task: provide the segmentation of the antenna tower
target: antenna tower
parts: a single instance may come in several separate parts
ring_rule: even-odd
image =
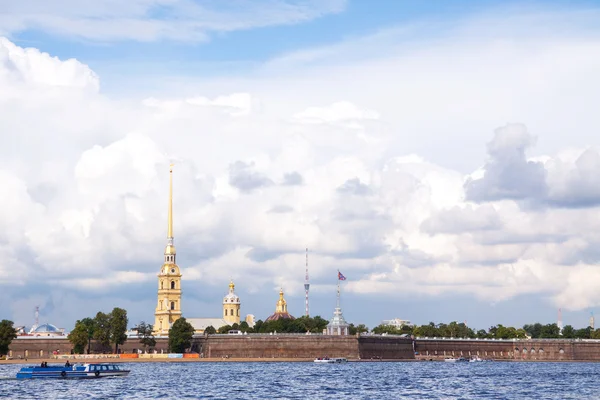
[[[35,320],[34,321],[34,325],[31,329],[31,331],[33,331],[39,327],[39,306],[36,306],[34,310],[35,310],[34,316]]]
[[[306,267],[305,282],[304,286],[305,290],[305,314],[308,318],[309,314],[309,286],[310,288],[308,269],[308,248],[306,248]]]
[[[563,327],[562,316],[562,311],[560,307],[558,310],[558,318],[557,325],[559,329],[559,335],[562,331]]]

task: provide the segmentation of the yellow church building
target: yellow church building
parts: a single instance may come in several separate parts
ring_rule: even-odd
[[[169,184],[168,223],[167,243],[164,254],[164,261],[158,276],[158,299],[155,312],[154,334],[160,336],[167,335],[172,324],[181,317],[181,275],[180,270],[176,262],[176,250],[174,245],[172,201],[173,193],[173,166],[172,163],[170,167]]]
[[[181,299],[182,295],[181,282],[182,275],[179,267],[176,263],[176,251],[174,243],[173,224],[173,167],[171,163],[169,174],[168,224],[167,235],[167,243],[164,253],[164,260],[158,275],[158,292],[153,331],[154,336],[167,336],[170,328],[174,322],[182,316],[182,308]],[[241,302],[239,296],[234,292],[235,286],[232,280],[229,285],[229,290],[223,299],[223,312],[220,318],[185,318],[194,327],[195,333],[202,334],[209,325],[218,330],[221,326],[240,324]],[[245,319],[249,326],[254,326],[254,315],[248,314]]]

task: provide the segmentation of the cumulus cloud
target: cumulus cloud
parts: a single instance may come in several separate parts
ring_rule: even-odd
[[[346,101],[340,101],[324,107],[310,107],[294,115],[294,119],[302,123],[313,124],[326,124],[337,125],[350,128],[361,128],[360,120],[378,120],[380,117],[376,111],[370,110],[365,110],[358,107],[353,103]]]
[[[0,85],[5,86],[12,84],[69,87],[97,91],[99,87],[99,78],[88,66],[74,59],[63,61],[39,50],[34,48],[22,48],[17,46],[4,37],[0,37]]]
[[[523,124],[511,124],[496,130],[494,138],[488,145],[489,160],[482,169],[483,176],[468,178],[465,184],[467,199],[477,202],[495,201],[504,199],[526,201],[528,205],[539,205],[555,207],[591,207],[600,205],[600,179],[596,173],[600,167],[600,155],[596,149],[589,148],[575,152],[571,151],[552,157],[543,157],[539,160],[527,158],[526,151],[535,141]]]
[[[283,185],[293,186],[298,185],[302,185],[304,180],[301,174],[295,171],[289,173],[285,173],[283,179]]]
[[[231,164],[229,172],[229,184],[243,192],[250,192],[256,189],[272,185],[273,181],[263,174],[254,170],[254,163],[246,163],[242,161],[236,161],[235,163]]]
[[[526,157],[526,150],[533,144],[534,139],[527,131],[526,127],[521,124],[510,124],[495,131],[494,139],[488,145],[489,160],[484,167],[485,174],[481,179],[469,180],[466,184],[467,198],[474,201],[490,201],[503,199],[520,200],[545,198],[547,191],[545,179],[546,171],[542,163],[533,161],[528,161]]]
[[[493,230],[501,229],[502,223],[498,214],[493,206],[487,205],[475,208],[470,205],[466,205],[463,209],[458,206],[440,211],[423,222],[421,229],[426,232],[439,233],[453,233],[470,232],[484,230]]]
[[[368,195],[370,192],[369,186],[363,183],[357,178],[353,178],[348,180],[343,184],[336,189],[337,192],[343,194],[349,194],[361,196]]]

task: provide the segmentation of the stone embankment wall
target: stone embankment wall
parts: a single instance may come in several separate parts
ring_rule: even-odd
[[[417,359],[437,360],[452,357],[467,357],[478,356],[485,359],[513,359],[513,341],[464,340],[460,339],[455,340],[449,339],[442,339],[438,340],[430,339],[415,339],[415,350]]]
[[[202,342],[201,354],[208,358],[222,357],[239,358],[296,358],[335,357],[358,358],[359,354],[358,341],[356,337],[350,336],[296,335],[211,335]]]
[[[263,358],[267,359],[278,358],[289,358],[344,357],[350,359],[413,359],[414,355],[412,340],[404,338],[389,336],[363,336],[289,335],[282,334],[270,335],[214,335],[195,337],[192,344],[192,351],[200,353],[203,358]],[[70,354],[72,347],[69,341],[63,338],[19,338],[12,341],[10,348],[13,358],[44,358],[52,356],[54,352],[61,354]],[[130,339],[120,347],[121,353],[133,353],[142,348],[138,340]],[[160,353],[168,353],[168,340],[164,338],[158,338],[155,350]]]
[[[600,340],[543,339],[517,340],[488,340],[434,339],[415,339],[416,359],[443,359],[447,357],[465,357],[478,356],[485,359],[508,360],[553,361],[600,361]]]
[[[412,339],[390,336],[377,336],[361,336],[358,338],[359,354],[361,359],[415,359],[415,353]]]
[[[414,340],[393,336],[383,336],[373,335],[361,336],[293,335],[278,334],[274,335],[212,335],[193,338],[192,352],[200,353],[203,358],[287,358],[344,357],[351,359],[415,359],[430,359],[435,360],[450,357],[467,357],[478,356],[485,359],[547,361],[600,361],[600,340],[472,340],[450,339],[418,339]],[[23,337],[13,340],[10,346],[11,357],[32,359],[47,358],[55,354],[70,354],[72,347],[67,338],[40,338]],[[121,352],[131,354],[143,348],[137,339],[130,339],[120,347]],[[168,338],[158,338],[156,348],[159,353],[168,353]]]
[[[414,359],[412,340],[406,338],[379,336],[360,336],[296,335],[212,335],[201,342],[201,353],[204,357],[261,358],[312,358],[328,356],[333,357],[344,357],[350,359]]]

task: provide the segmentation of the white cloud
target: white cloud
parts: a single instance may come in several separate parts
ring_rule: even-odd
[[[365,110],[361,109],[351,102],[345,101],[340,101],[325,107],[309,107],[303,111],[295,114],[294,118],[300,122],[311,124],[338,124],[345,127],[352,128],[360,128],[361,126],[359,121],[364,120],[375,120],[379,119],[379,115],[376,111],[370,110]]]
[[[248,115],[254,111],[259,111],[260,107],[259,99],[253,99],[249,93],[234,93],[229,95],[221,96],[211,99],[200,96],[181,100],[177,99],[173,100],[161,100],[153,98],[143,99],[142,104],[148,107],[156,108],[166,113],[174,113],[182,108],[189,105],[194,106],[213,107],[222,110],[229,115],[234,116],[243,116]]]
[[[48,53],[44,53],[34,48],[25,49],[17,46],[5,38],[0,37],[0,85],[7,86],[11,84],[42,85],[77,88],[98,91],[99,87],[99,80],[96,74],[87,66],[74,59],[62,61],[55,57],[51,57]]]

